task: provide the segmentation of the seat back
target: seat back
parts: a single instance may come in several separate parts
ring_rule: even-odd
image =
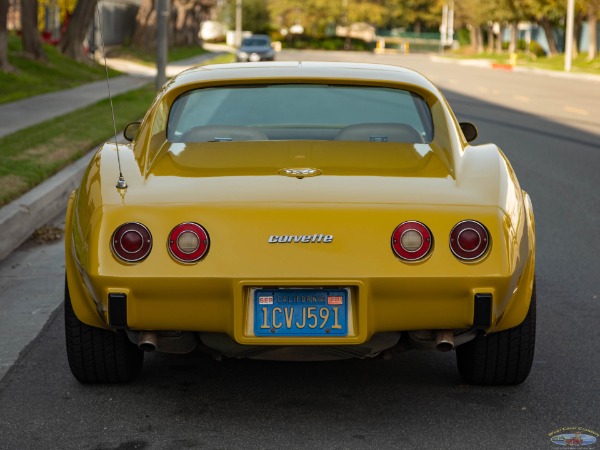
[[[361,124],[356,124],[347,126],[339,131],[334,140],[345,141],[360,141],[383,142],[395,142],[418,143],[424,143],[424,138],[415,128],[409,125],[397,123],[365,123]]]
[[[245,141],[268,140],[267,136],[259,130],[252,128],[240,126],[199,126],[190,129],[183,134],[178,142],[190,143],[195,142],[216,142],[239,141]]]

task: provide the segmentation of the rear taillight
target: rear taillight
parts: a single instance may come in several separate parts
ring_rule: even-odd
[[[481,258],[486,252],[489,247],[489,234],[486,228],[479,222],[471,220],[466,220],[455,225],[450,234],[450,249],[456,257],[462,260],[471,261]]]
[[[139,223],[125,223],[117,228],[113,234],[111,240],[111,248],[115,256],[126,262],[139,262],[145,259],[150,253],[152,246],[152,237],[150,231],[143,225]]]
[[[394,231],[392,235],[392,248],[395,254],[400,258],[407,261],[416,261],[425,258],[429,253],[433,244],[433,237],[429,229],[422,223],[415,221],[408,221],[399,225]]]
[[[178,224],[170,233],[168,243],[169,253],[177,260],[186,263],[193,263],[198,261],[205,256],[209,248],[209,236],[203,227],[196,223],[190,223]]]

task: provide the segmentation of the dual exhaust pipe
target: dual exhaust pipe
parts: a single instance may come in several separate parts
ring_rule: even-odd
[[[441,352],[447,352],[453,350],[455,346],[453,330],[438,330],[435,334],[435,348]],[[158,343],[157,345],[158,336],[156,331],[144,331],[139,333],[138,347],[145,352],[152,352],[156,350]]]

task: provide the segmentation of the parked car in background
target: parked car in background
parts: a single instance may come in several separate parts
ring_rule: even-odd
[[[236,58],[238,62],[248,62],[269,61],[273,61],[275,58],[275,52],[272,47],[270,37],[266,35],[257,34],[247,38],[243,39],[242,43],[236,54]]]

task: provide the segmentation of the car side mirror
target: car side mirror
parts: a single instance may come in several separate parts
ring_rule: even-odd
[[[471,142],[475,140],[477,138],[478,134],[478,133],[477,129],[475,125],[469,122],[462,122],[459,124],[462,131],[467,142]]]
[[[134,140],[140,128],[141,124],[141,122],[132,122],[128,124],[127,124],[123,132],[124,137],[130,142]]]

